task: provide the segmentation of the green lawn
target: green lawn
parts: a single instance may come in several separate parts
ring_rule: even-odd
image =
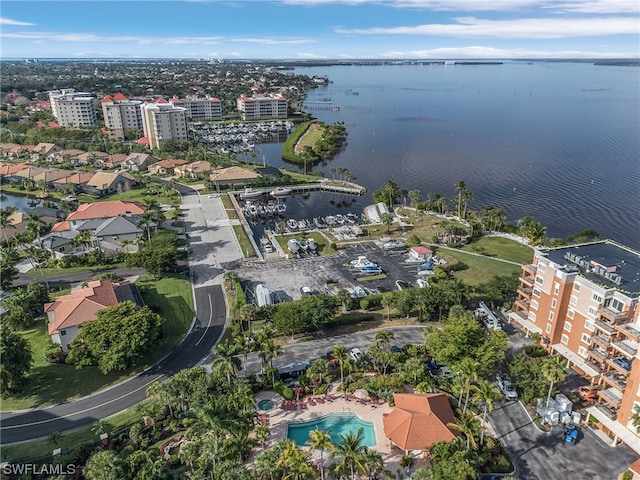
[[[460,279],[469,285],[474,286],[487,282],[491,277],[510,275],[515,272],[521,272],[520,266],[503,262],[489,257],[480,257],[466,253],[460,250],[439,249],[438,256],[446,259],[451,263],[459,262],[465,265],[467,268],[455,272],[455,277]],[[448,266],[444,265],[445,271]]]
[[[237,240],[243,255],[245,258],[249,258],[256,257],[255,251],[253,245],[249,239],[242,225],[233,225],[233,229],[236,235]]]
[[[72,267],[63,269],[59,268],[43,268],[41,272],[45,275],[51,275],[64,273],[68,273],[95,272],[97,273],[118,268],[122,268],[126,266],[124,262],[119,263],[107,265],[86,266]],[[31,269],[29,273],[40,274],[40,270],[36,268],[37,269]]]
[[[134,187],[132,190],[119,193],[111,194],[97,201],[112,200],[132,201],[144,203],[149,199],[152,199],[156,201],[160,204],[165,204],[176,205],[180,203],[180,198],[176,191],[163,189],[162,187],[154,184],[149,184],[148,186]]]
[[[520,263],[530,263],[533,258],[533,250],[530,246],[519,244],[521,243],[502,237],[482,237],[461,249],[463,250],[480,254],[491,257],[499,258]]]
[[[325,129],[321,125],[317,123],[312,123],[307,130],[299,140],[298,144],[301,146],[309,146],[313,147],[322,137]]]
[[[30,460],[43,457],[51,454],[54,448],[61,448],[63,452],[88,442],[99,442],[99,438],[92,430],[92,426],[90,425],[85,427],[71,431],[62,433],[55,446],[47,439],[39,440],[8,446],[3,446],[1,452],[1,460],[12,463],[28,462]],[[110,433],[121,428],[132,424],[140,420],[140,414],[135,407],[124,411],[106,420],[106,432]]]
[[[124,379],[142,370],[144,366],[125,371],[115,372],[105,375],[99,372],[98,367],[88,367],[77,369],[71,365],[47,363],[45,353],[49,340],[45,322],[41,321],[32,329],[21,332],[28,340],[32,347],[34,361],[30,373],[30,385],[22,395],[0,400],[0,410],[5,411],[46,406],[63,402],[92,393]],[[157,351],[145,362],[149,365],[161,358],[168,350],[174,346],[187,330],[193,318],[193,298],[189,281],[183,278],[165,278],[156,282],[142,281],[137,283],[145,302],[167,320],[165,333]]]

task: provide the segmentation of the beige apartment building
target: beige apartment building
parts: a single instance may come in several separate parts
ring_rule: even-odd
[[[278,118],[287,118],[288,112],[288,102],[284,97],[278,94],[263,96],[254,96],[250,97],[242,96],[237,99],[237,108],[241,116],[242,120],[252,120]]]
[[[84,92],[77,92],[73,89],[62,89],[60,90],[48,91],[52,113],[61,127],[70,128],[90,128],[97,123],[97,117],[94,105],[94,98],[91,94]]]
[[[610,240],[551,249],[536,249],[532,264],[523,266],[514,311],[509,314],[509,321],[517,325],[528,333],[539,333],[542,337],[542,343],[553,353],[562,355],[571,367],[600,388],[596,403],[586,411],[598,420],[603,431],[613,439],[613,445],[621,441],[640,453],[640,431],[632,426],[632,418],[640,404],[640,310],[638,303],[640,292],[640,252]]]
[[[169,103],[166,99],[160,98],[154,103],[145,103],[140,106],[143,123],[144,136],[148,138],[150,148],[159,148],[160,144],[167,141],[172,141],[177,144],[185,143],[188,139],[187,130],[186,109]]]
[[[221,101],[217,98],[211,97],[201,98],[193,96],[188,96],[187,98],[181,99],[174,97],[168,100],[170,103],[176,106],[181,107],[186,109],[186,115],[187,119],[192,121],[203,120],[222,120],[222,112]]]
[[[142,114],[140,106],[142,105],[142,101],[131,100],[122,93],[117,93],[112,96],[106,96],[102,101],[102,109],[106,128],[108,129],[111,136],[123,140],[126,138],[126,134],[131,131],[143,129]]]

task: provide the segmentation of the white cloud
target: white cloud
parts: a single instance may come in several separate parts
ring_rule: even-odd
[[[549,8],[570,12],[590,14],[627,13],[634,14],[640,13],[640,3],[636,0],[602,0],[586,1],[585,0],[562,3],[554,3],[549,5]]]
[[[287,39],[261,38],[253,38],[245,37],[243,38],[231,38],[230,41],[237,42],[257,43],[264,44],[272,45],[289,44],[297,44],[316,43],[316,40],[306,39]]]
[[[325,59],[329,58],[329,57],[312,53],[304,52],[299,52],[295,54],[296,58],[305,59]]]
[[[434,59],[495,59],[560,58],[564,59],[571,58],[632,58],[634,55],[627,52],[599,52],[572,50],[556,51],[517,49],[503,49],[481,46],[469,46],[467,47],[459,47],[404,51],[390,51],[379,54],[377,58],[386,58],[390,59],[397,58]]]
[[[604,36],[605,35],[638,34],[640,30],[640,24],[636,18],[627,17],[605,18],[529,18],[506,20],[488,20],[471,17],[459,17],[456,24],[430,24],[382,28],[378,27],[359,29],[336,29],[336,33],[349,34],[374,35],[416,35],[470,37],[525,38],[531,39]]]
[[[24,26],[32,26],[36,24],[10,19],[4,17],[0,17],[0,25]]]

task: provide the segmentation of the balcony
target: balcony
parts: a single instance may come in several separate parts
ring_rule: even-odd
[[[606,357],[606,352],[598,350],[599,349],[590,349],[587,351],[588,357],[589,357],[595,360],[598,364],[602,364],[605,361]]]
[[[626,378],[623,376],[615,372],[609,372],[601,377],[604,384],[611,386],[619,390],[621,394],[625,391],[626,385]]]
[[[599,320],[595,322],[596,329],[597,328],[605,332],[609,335],[611,335],[615,332],[614,325],[613,325],[608,322],[600,320]]]
[[[530,298],[531,298],[533,291],[533,287],[523,286],[522,285],[518,287],[517,292],[517,293],[523,297]]]
[[[592,342],[594,342],[602,348],[606,350],[609,346],[611,342],[608,336],[598,335],[594,335],[592,338]]]
[[[627,323],[625,324],[616,325],[616,330],[621,333],[629,339],[640,343],[640,328],[634,324]]]
[[[637,345],[633,345],[628,342],[624,341],[619,341],[611,344],[614,348],[624,355],[628,357],[634,357],[637,352]]]
[[[530,304],[530,301],[526,299],[518,297],[515,302],[516,304],[519,308],[528,312]]]
[[[615,421],[617,417],[617,413],[615,409],[613,409],[607,405],[605,404],[596,404],[595,407],[598,411],[611,420]]]
[[[625,376],[628,376],[631,368],[631,361],[624,357],[619,356],[614,358],[608,358],[605,363],[610,366],[616,370],[616,371]]]
[[[618,391],[612,388],[607,389],[598,391],[598,397],[604,401],[608,404],[616,409],[621,405],[622,399],[618,395]]]
[[[531,264],[524,264],[523,266],[522,264],[523,277],[530,277],[531,281],[533,281],[533,277],[534,277],[537,271],[537,267],[535,265]]]
[[[603,318],[609,320],[615,324],[622,323],[630,318],[630,311],[624,312],[620,312],[607,307],[601,306],[598,310],[599,315]]]

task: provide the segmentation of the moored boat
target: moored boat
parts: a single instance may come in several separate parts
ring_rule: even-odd
[[[288,229],[293,230],[297,230],[298,228],[298,222],[294,219],[288,219],[286,223]]]
[[[257,198],[263,195],[264,194],[262,191],[258,190],[254,190],[250,188],[246,188],[245,191],[240,194],[240,198],[244,200],[244,199],[248,199]]]
[[[281,187],[279,187],[270,192],[270,195],[274,197],[282,197],[290,195],[293,191],[290,189],[285,188]]]
[[[295,239],[291,239],[287,241],[287,246],[289,250],[292,254],[296,254],[300,251],[300,246],[299,242]]]

